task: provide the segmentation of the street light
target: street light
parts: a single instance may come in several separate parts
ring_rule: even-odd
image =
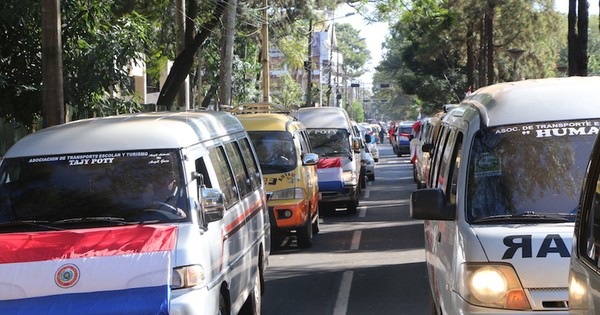
[[[519,78],[517,71],[517,62],[518,60],[522,55],[525,51],[525,50],[517,48],[511,48],[507,50],[513,60],[513,81],[517,81]]]

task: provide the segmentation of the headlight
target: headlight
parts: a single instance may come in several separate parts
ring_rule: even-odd
[[[277,200],[298,199],[304,199],[304,191],[300,188],[293,188],[289,189],[279,190],[273,192],[270,198],[270,200]]]
[[[354,172],[350,171],[344,171],[343,174],[343,181],[346,183],[350,182],[355,183],[356,181],[356,175]]]
[[[205,275],[203,269],[200,265],[191,265],[182,267],[174,268],[172,274],[172,281],[171,288],[174,289],[189,288],[191,287],[204,285],[206,280]]]
[[[569,278],[569,307],[572,309],[586,309],[588,306],[588,298],[587,300],[588,293],[588,289],[587,291],[588,285],[580,280],[584,279],[578,279],[575,273],[571,271]]]
[[[511,265],[493,264],[463,264],[461,279],[466,279],[466,281],[459,290],[461,295],[470,303],[478,306],[511,309],[530,310],[531,308],[524,291],[514,270]]]

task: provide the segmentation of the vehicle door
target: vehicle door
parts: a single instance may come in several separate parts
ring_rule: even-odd
[[[462,249],[460,242],[457,241],[457,220],[451,221],[428,221],[429,225],[426,229],[427,230],[426,239],[426,251],[430,252],[435,261],[428,261],[428,265],[430,277],[430,282],[439,307],[446,310],[448,306],[443,304],[451,300],[452,291],[445,288],[452,288],[455,279],[453,279],[456,257]],[[443,191],[448,204],[456,206],[457,185],[462,151],[462,132],[446,126],[442,131],[441,140],[438,148],[434,165],[437,182],[437,187]]]

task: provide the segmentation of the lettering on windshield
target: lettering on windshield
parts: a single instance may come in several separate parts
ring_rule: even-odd
[[[502,259],[512,259],[520,249],[522,259],[523,258],[532,258],[533,251],[532,248],[532,235],[510,235],[512,236],[507,236],[503,239],[503,243],[507,246],[507,248],[503,255]],[[548,254],[555,253],[565,258],[570,257],[570,252],[559,234],[548,234],[544,239],[536,255],[537,258],[547,257]]]
[[[579,121],[577,122],[544,123],[539,123],[520,126],[510,126],[498,128],[494,131],[494,134],[505,134],[517,132],[521,132],[524,136],[533,135],[537,138],[572,136],[597,135],[600,130],[600,121]]]
[[[148,164],[162,164],[171,162],[169,159],[170,153],[152,153],[141,151],[139,152],[116,152],[110,153],[88,154],[67,155],[61,156],[40,157],[30,158],[27,163],[38,163],[59,162],[66,161],[69,166],[91,165],[98,164],[113,164],[115,158],[130,157],[150,157],[155,159],[149,160]]]

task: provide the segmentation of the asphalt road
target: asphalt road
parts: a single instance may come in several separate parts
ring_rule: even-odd
[[[265,294],[263,298],[262,315],[324,314],[342,315],[349,314],[429,314],[429,301],[422,221],[410,219],[408,202],[411,193],[416,187],[412,179],[412,167],[407,156],[399,158],[393,155],[390,144],[379,144],[380,160],[376,165],[375,178],[363,192],[357,214],[352,215],[341,212],[321,218],[319,234],[315,236],[314,245],[308,249],[299,249],[293,238],[285,239],[283,247],[271,253],[265,277]]]

